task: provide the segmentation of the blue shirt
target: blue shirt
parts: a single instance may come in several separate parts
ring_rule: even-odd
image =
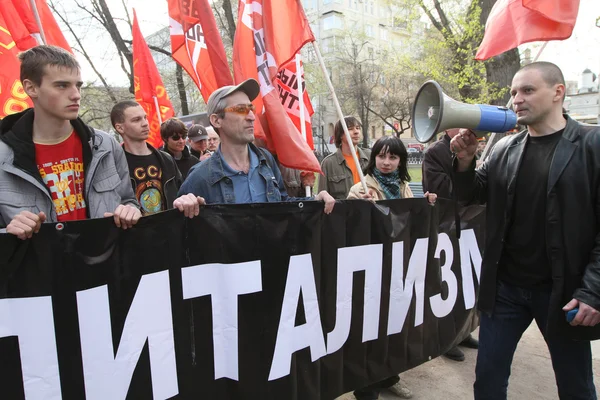
[[[237,203],[256,203],[267,202],[266,189],[266,182],[260,175],[258,172],[259,162],[258,156],[249,147],[248,149],[250,164],[248,174],[234,169],[228,165],[224,158],[222,159],[223,171],[225,176],[230,178],[233,184],[234,195]],[[220,146],[218,150],[220,153]]]
[[[189,193],[203,197],[207,204],[234,204],[265,201],[270,202],[293,201],[304,201],[312,198],[292,198],[288,196],[280,171],[272,155],[266,150],[258,148],[252,144],[248,144],[249,154],[251,158],[251,164],[248,176],[244,174],[240,175],[224,162],[220,148],[209,158],[193,167],[178,192],[178,196]]]

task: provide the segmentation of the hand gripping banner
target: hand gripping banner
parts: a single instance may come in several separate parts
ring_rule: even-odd
[[[454,235],[454,211],[450,201],[440,200],[434,208],[423,199],[405,199],[373,203],[358,200],[338,202],[332,215],[324,215],[322,202],[204,206],[199,217],[189,220],[176,210],[145,217],[131,230],[118,230],[111,219],[69,222],[62,225],[46,224],[31,240],[21,241],[9,234],[0,235],[0,385],[3,399],[180,399],[203,398],[236,399],[328,399],[405,371],[444,353],[473,330],[477,323],[475,307],[485,226],[485,209],[478,206],[462,209],[462,234],[459,241]]]

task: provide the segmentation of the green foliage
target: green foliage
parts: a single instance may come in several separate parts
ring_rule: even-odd
[[[486,63],[474,59],[477,48],[483,37],[484,27],[481,22],[482,10],[478,2],[474,0],[469,4],[464,1],[444,1],[443,6],[439,1],[433,0],[427,3],[423,0],[385,0],[396,6],[418,8],[427,15],[432,25],[419,39],[418,45],[420,52],[399,57],[398,63],[416,73],[437,81],[443,87],[447,94],[461,101],[471,103],[491,103],[498,100],[508,93],[508,87],[499,87],[497,83],[488,81],[488,73]]]

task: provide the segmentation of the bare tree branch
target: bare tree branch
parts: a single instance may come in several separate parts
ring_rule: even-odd
[[[160,53],[166,55],[170,57],[172,56],[172,53],[171,52],[160,47],[148,44],[149,49]],[[132,44],[132,40],[124,40],[124,43],[130,44],[131,45]]]
[[[69,31],[72,35],[79,47],[76,51],[80,52],[88,62],[102,83],[111,99],[115,103],[117,103],[117,99],[102,74],[99,72],[91,58],[85,49],[79,38],[75,33],[70,24],[63,15],[63,13],[59,13],[51,0],[49,5],[54,14],[58,15]]]

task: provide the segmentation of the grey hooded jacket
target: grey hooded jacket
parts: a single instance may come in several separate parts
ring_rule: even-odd
[[[34,113],[32,108],[23,112],[5,117],[0,123],[0,227],[6,227],[16,214],[26,210],[35,213],[44,212],[47,218],[45,222],[57,222],[57,217],[51,196],[38,171],[35,162],[35,148],[32,138],[33,119]],[[86,202],[88,218],[103,218],[105,212],[113,212],[121,204],[129,204],[139,208],[130,183],[127,162],[121,146],[106,133],[92,129],[78,119],[71,122],[76,133],[80,136],[83,146],[85,185],[84,197]]]

